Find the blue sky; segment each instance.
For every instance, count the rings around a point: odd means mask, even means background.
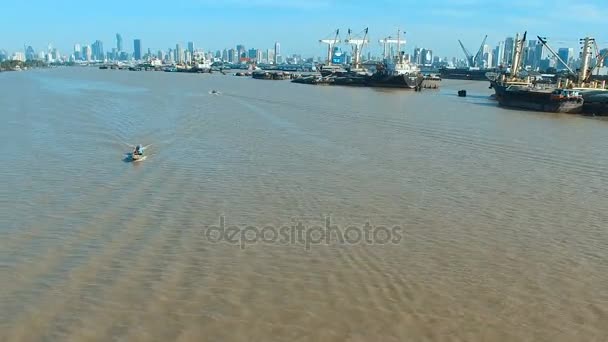
[[[150,48],[154,51],[193,41],[196,47],[215,50],[243,43],[246,47],[271,48],[276,40],[281,43],[283,53],[301,53],[307,55],[324,55],[324,48],[317,40],[328,36],[338,27],[344,34],[349,27],[358,33],[368,26],[372,42],[368,49],[379,52],[381,48],[378,39],[396,32],[397,27],[406,31],[407,51],[412,50],[415,46],[432,48],[440,56],[462,56],[457,39],[461,39],[469,50],[477,50],[484,35],[488,34],[488,44],[493,45],[507,36],[527,30],[531,39],[538,35],[547,36],[554,47],[578,47],[578,38],[588,35],[594,36],[601,47],[608,47],[608,0],[507,0],[503,1],[479,0],[438,0],[434,1],[380,0],[361,1],[355,0],[217,0],[115,1],[32,0],[28,1],[10,1],[3,5],[3,14],[0,20],[0,47],[9,51],[23,48],[23,44],[33,45],[37,50],[51,43],[65,53],[71,51],[74,43],[89,44],[98,39],[103,40],[105,50],[115,46],[115,33],[121,33],[127,50],[131,51],[133,38],[141,38],[144,49]],[[578,14],[575,18],[567,16]]]

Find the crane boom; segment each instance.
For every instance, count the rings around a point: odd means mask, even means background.
[[[332,65],[332,58],[333,48],[336,44],[340,42],[339,39],[339,29],[337,29],[335,35],[334,39],[322,39],[318,41],[321,43],[328,44],[328,53],[327,57],[328,59],[327,61],[328,65]]]
[[[368,32],[368,28],[367,27],[364,31],[365,33],[363,39],[351,38],[351,32],[352,32],[349,28],[348,33],[348,37],[344,42],[348,44],[352,44],[353,48],[354,62],[354,68],[356,69],[360,68],[361,56],[361,52],[364,45],[369,43],[367,36]]]
[[[458,41],[466,57],[468,63],[470,67],[473,67],[474,66],[474,62],[473,58],[469,52],[465,47],[461,41],[459,39]]]
[[[568,70],[570,73],[575,74],[576,74],[559,56],[552,48],[548,45],[546,40],[539,36],[537,36],[537,37],[542,44],[551,52],[553,56],[557,58]]]
[[[477,53],[473,59],[474,65],[473,65],[474,67],[480,65],[480,58],[483,58],[483,48],[487,39],[487,35],[486,34],[483,40]]]

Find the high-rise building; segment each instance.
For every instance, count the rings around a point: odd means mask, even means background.
[[[262,63],[263,61],[263,51],[259,49],[256,49],[256,54],[255,58],[258,63]]]
[[[484,55],[482,56],[483,62],[483,66],[487,68],[490,68],[494,66],[493,53],[493,52],[490,46],[486,44],[486,45],[483,46],[482,54]]]
[[[504,56],[502,62],[507,65],[511,65],[512,61],[513,61],[514,47],[515,42],[513,37],[508,37],[505,39],[504,46]]]
[[[274,64],[280,64],[281,62],[280,42],[275,42],[274,47]]]
[[[0,62],[4,61],[8,58],[8,54],[7,54],[6,50],[0,50]]]
[[[599,58],[596,61],[597,65],[598,63],[598,68],[600,68],[604,67],[608,65],[608,48],[604,48],[599,51],[599,56],[602,57],[603,57],[603,59]]]
[[[250,49],[249,49],[247,58],[248,57],[250,59],[255,59],[257,55],[257,49],[252,49],[254,48]]]
[[[93,59],[98,60],[103,60],[104,58],[103,44],[100,40],[96,40],[92,45],[92,55]]]
[[[188,42],[187,45],[188,50],[191,56],[195,55],[194,54],[194,46],[193,42]]]
[[[416,47],[414,50],[413,57],[413,63],[416,64],[421,64],[421,48]]]
[[[221,58],[223,62],[228,62],[228,50],[226,49],[225,48],[222,52]]]
[[[123,41],[122,37],[118,32],[116,35],[116,39],[117,47],[116,45],[117,50],[119,53],[123,51]]]
[[[171,49],[169,49],[167,55],[167,60],[170,62],[174,62],[175,60],[175,52]]]
[[[267,49],[267,63],[269,64],[273,64],[274,62],[274,50],[272,49]]]
[[[76,60],[82,60],[82,52],[80,44],[74,44],[73,53],[75,61]]]
[[[240,44],[236,46],[237,56],[237,63],[242,57],[246,57],[245,55],[246,53],[245,46],[241,44]]]
[[[157,58],[162,61],[163,60],[164,60],[163,52],[162,50],[158,50],[157,54]]]
[[[220,59],[221,59],[222,55],[221,51],[219,50],[217,50],[215,54],[215,58]]]
[[[135,60],[141,60],[142,58],[142,51],[141,40],[139,39],[134,39],[134,51],[133,56]]]
[[[185,62],[184,53],[182,49],[181,48],[180,44],[176,44],[175,55],[175,62],[177,63],[181,63]]]
[[[234,49],[229,49],[228,52],[228,62],[231,63],[238,63],[238,50]]]
[[[25,50],[25,56],[26,60],[35,60],[36,58],[36,54],[32,46],[28,46]]]
[[[571,63],[573,58],[574,50],[573,48],[559,48],[558,51],[558,55],[565,64],[559,61],[558,62],[556,67],[558,71],[567,69],[566,65],[567,66],[570,66]]]
[[[91,61],[92,59],[92,51],[90,46],[88,45],[84,45],[82,48],[82,54],[83,60],[87,61]]]

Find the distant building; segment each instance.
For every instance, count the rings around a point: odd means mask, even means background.
[[[92,45],[92,53],[93,59],[98,60],[104,60],[104,55],[103,44],[100,40],[96,40]]]
[[[565,64],[561,62],[558,60],[556,68],[559,71],[567,69],[567,67],[571,64],[573,57],[574,52],[573,48],[559,48],[558,51],[558,55]]]
[[[499,42],[499,43],[495,48],[493,53],[493,57],[494,65],[497,67],[503,66],[505,64],[504,57],[505,50],[504,49],[504,42]]]
[[[428,65],[432,64],[432,59],[433,57],[432,50],[423,48],[423,49],[420,50],[420,63],[418,64],[424,65]]]
[[[237,63],[240,59],[241,58],[246,57],[246,53],[245,46],[240,44],[236,46],[237,55],[236,60]]]
[[[249,49],[247,58],[248,57],[250,59],[255,59],[257,55],[257,49],[252,49],[254,48],[250,49]]]
[[[229,50],[225,49],[222,51],[221,60],[224,62],[228,62],[229,58],[228,51]]]
[[[275,42],[274,49],[274,64],[280,64],[282,61],[280,57],[281,57],[280,47],[280,43],[279,42]]]
[[[513,61],[514,47],[515,42],[513,37],[508,37],[505,39],[504,46],[504,56],[503,63],[507,65],[511,65]]]
[[[5,61],[8,57],[8,55],[6,51],[4,50],[0,50],[0,62]]]
[[[274,49],[267,49],[267,53],[266,51],[267,57],[267,63],[269,64],[273,64],[274,62]]]
[[[227,61],[230,63],[237,63],[238,61],[237,54],[238,56],[238,51],[234,49],[229,49],[228,52],[228,56]]]
[[[82,60],[82,52],[80,44],[74,44],[73,52],[75,61],[76,60]]]
[[[184,56],[183,51],[181,48],[180,44],[176,44],[175,55],[175,62],[178,63],[183,63],[184,61]]]
[[[142,58],[142,49],[141,40],[139,39],[134,39],[134,47],[133,58],[136,60],[141,60]]]
[[[162,52],[162,50],[158,50],[157,54],[157,58],[162,61],[163,60],[164,60],[163,50]]]
[[[414,50],[413,57],[413,63],[418,64],[422,64],[421,59],[421,48],[416,47]]]
[[[122,37],[118,32],[116,35],[116,41],[117,45],[116,46],[117,50],[119,53],[123,51],[123,41]]]
[[[86,45],[82,47],[82,50],[83,60],[87,61],[91,61],[92,59],[92,50],[90,46],[88,45]]]
[[[28,46],[25,50],[25,56],[26,60],[35,60],[36,58],[36,54],[32,46]]]
[[[15,52],[12,57],[11,59],[15,61],[19,61],[24,62],[26,61],[26,57],[24,53],[22,52]]]
[[[194,46],[193,42],[188,42],[187,44],[188,50],[191,56],[195,55],[194,54]]]

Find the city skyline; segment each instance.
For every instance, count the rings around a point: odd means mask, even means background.
[[[14,15],[0,23],[0,29],[13,33],[5,38],[0,48],[9,51],[18,51],[31,44],[37,50],[51,43],[65,54],[75,44],[89,45],[98,40],[109,46],[115,46],[115,33],[120,32],[127,51],[134,39],[141,39],[144,51],[164,50],[179,43],[184,46],[189,42],[206,50],[215,51],[239,44],[261,48],[272,48],[275,42],[280,41],[284,51],[310,56],[323,56],[325,47],[317,41],[330,35],[333,30],[340,27],[343,40],[348,27],[357,33],[370,26],[370,43],[365,52],[380,53],[382,48],[377,40],[396,33],[398,27],[405,31],[406,51],[411,52],[416,48],[429,47],[442,56],[463,57],[457,39],[462,40],[469,50],[477,50],[484,35],[488,35],[488,45],[494,46],[505,37],[527,30],[548,38],[551,44],[557,48],[578,46],[578,39],[586,35],[594,36],[601,48],[608,45],[601,19],[608,12],[601,7],[602,2],[595,0],[580,1],[574,4],[564,0],[553,1],[549,7],[546,2],[513,0],[506,4],[496,4],[477,0],[447,1],[428,3],[406,4],[402,1],[378,0],[382,4],[396,8],[383,14],[356,6],[356,2],[345,3],[332,0],[289,1],[257,0],[230,0],[219,3],[204,0],[177,1],[169,13],[162,6],[146,5],[109,0],[104,6],[94,7],[71,1],[62,6],[34,1],[34,7],[45,9],[44,15],[33,14],[21,4],[11,4]],[[558,19],[563,23],[563,13],[581,13],[581,18],[569,18],[571,25],[558,25]],[[415,15],[397,15],[404,10]],[[33,25],[21,25],[25,20]],[[21,28],[15,32],[14,27]]]

